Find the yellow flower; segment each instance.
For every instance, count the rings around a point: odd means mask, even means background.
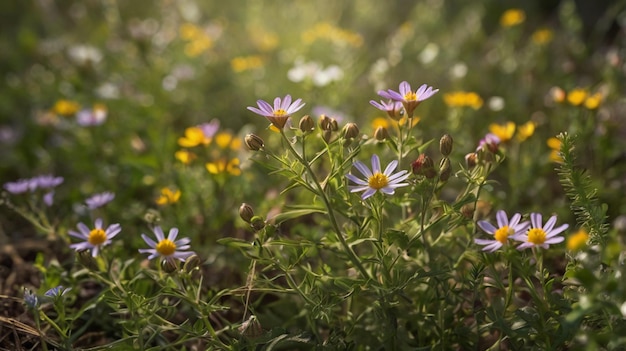
[[[592,110],[598,108],[599,105],[602,101],[602,96],[600,93],[596,93],[586,98],[584,102],[584,106],[588,109]]]
[[[322,22],[317,24],[312,28],[306,31],[302,35],[302,41],[307,44],[312,44],[315,40],[324,39],[330,41],[336,44],[346,44],[355,47],[360,47],[363,43],[363,38],[360,34],[339,28],[327,22]]]
[[[232,59],[230,63],[231,67],[234,72],[239,73],[249,70],[251,70],[263,67],[264,61],[262,57],[257,55],[253,55],[247,56],[236,57]]]
[[[182,40],[190,41],[202,35],[202,33],[201,29],[197,26],[191,23],[185,23],[179,26],[179,34]]]
[[[562,163],[563,159],[560,154],[561,141],[557,138],[553,137],[547,140],[547,145],[552,149],[550,154],[550,158],[553,162]]]
[[[179,201],[181,194],[180,190],[173,191],[166,187],[161,189],[161,195],[157,198],[156,203],[159,205],[173,204]]]
[[[400,126],[403,126],[408,123],[408,117],[403,117],[398,121],[398,125]],[[412,118],[411,125],[412,123],[411,128],[418,124],[420,120],[420,117],[416,116],[415,116]]]
[[[535,44],[540,45],[546,44],[547,43],[551,41],[553,37],[553,32],[549,29],[544,29],[539,29],[535,31],[532,35],[532,40]]]
[[[206,168],[209,173],[214,174],[227,173],[234,176],[238,176],[242,173],[239,167],[240,162],[238,158],[234,158],[229,161],[225,159],[218,160],[215,162],[210,162],[205,164]]]
[[[59,115],[66,116],[71,116],[75,114],[79,110],[80,106],[77,102],[72,101],[63,99],[56,101],[53,108],[53,112]]]
[[[518,25],[524,22],[526,17],[525,12],[520,9],[509,9],[503,13],[500,19],[500,23],[502,27],[510,27]]]
[[[201,128],[197,127],[190,127],[185,130],[184,137],[178,138],[178,144],[182,147],[188,148],[193,147],[200,145],[208,145],[211,141],[211,139],[206,137],[204,133]]]
[[[578,232],[568,237],[566,245],[568,250],[573,251],[578,251],[585,247],[589,238],[589,234],[583,229],[581,228]]]
[[[389,120],[388,118],[380,117],[376,117],[371,123],[372,129],[375,130],[379,127],[388,128],[389,128],[390,124]]]
[[[187,56],[192,58],[200,55],[209,49],[213,47],[214,44],[212,39],[206,34],[202,34],[202,35],[196,38],[185,45],[184,51]]]
[[[524,141],[534,134],[535,128],[535,123],[532,121],[528,121],[528,122],[517,127],[517,138],[520,142]]]
[[[453,107],[471,107],[477,111],[483,104],[483,100],[476,92],[470,92],[458,91],[444,94],[444,101],[448,106]]]
[[[242,143],[241,139],[234,137],[231,133],[227,132],[219,132],[215,137],[215,142],[220,148],[225,149],[229,148],[233,150],[237,150],[241,148]]]
[[[180,150],[176,152],[175,153],[175,158],[181,162],[186,165],[196,158],[195,154],[187,150]]]
[[[490,124],[489,128],[490,132],[498,137],[502,142],[506,142],[512,139],[514,135],[516,127],[514,122],[508,122],[504,125],[496,124]]]
[[[570,104],[574,106],[578,106],[582,104],[584,102],[588,95],[586,90],[581,88],[576,88],[568,93],[567,96],[567,100]]]

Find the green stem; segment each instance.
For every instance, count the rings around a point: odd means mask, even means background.
[[[330,221],[334,231],[342,246],[348,255],[350,260],[366,279],[370,279],[369,274],[362,264],[361,262],[347,242],[340,229],[329,199],[318,180],[310,165],[295,149],[285,134],[283,130],[280,130],[281,135],[286,142],[291,152],[305,168],[318,191],[318,194],[322,199],[327,210]]]

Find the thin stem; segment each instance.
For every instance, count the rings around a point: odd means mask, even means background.
[[[347,242],[340,229],[329,199],[318,180],[309,163],[295,150],[282,129],[279,131],[286,142],[291,152],[305,168],[318,191],[318,194],[322,199],[327,210],[331,224],[342,246],[348,255],[350,260],[366,279],[370,279],[369,274],[362,264],[361,262]]]

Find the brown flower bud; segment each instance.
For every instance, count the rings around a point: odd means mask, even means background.
[[[250,220],[250,224],[252,228],[256,231],[258,231],[264,228],[265,226],[265,221],[262,217],[258,216],[253,216]]]
[[[247,148],[252,151],[258,151],[264,148],[264,143],[263,139],[258,136],[254,134],[247,134],[244,139],[244,142]]]
[[[325,142],[328,143],[329,143],[332,137],[332,131],[330,130],[324,130],[322,133],[322,137]]]
[[[478,160],[478,156],[476,152],[473,152],[466,155],[465,156],[465,161],[467,168],[471,170],[472,169],[476,166]]]
[[[447,134],[444,134],[440,140],[440,151],[442,155],[446,157],[449,156],[452,150],[453,146],[453,140],[451,136]]]
[[[96,261],[92,255],[90,250],[82,250],[78,252],[77,256],[77,260],[83,265],[90,270],[94,271],[98,271],[98,266]]]
[[[437,173],[434,167],[434,162],[430,157],[425,154],[421,154],[412,164],[412,170],[414,174],[418,175],[422,175],[429,179],[434,178],[437,174]]]
[[[254,212],[251,206],[245,203],[244,203],[240,206],[239,210],[239,214],[240,216],[245,222],[250,223],[251,220],[254,216]]]
[[[161,266],[164,272],[168,273],[172,273],[178,270],[178,262],[179,261],[175,260],[166,259],[161,262]]]
[[[447,181],[451,175],[451,164],[449,158],[443,158],[440,163],[440,172],[439,176],[441,181]]]
[[[183,270],[188,273],[190,273],[201,265],[202,263],[199,257],[195,254],[193,254],[185,260],[185,262],[183,266]]]
[[[338,131],[338,123],[335,118],[331,118],[330,125],[330,130],[333,131]]]
[[[332,129],[331,128],[331,118],[323,114],[322,116],[321,114],[319,121],[320,129],[324,130],[324,131]]]
[[[315,124],[313,120],[309,115],[305,115],[305,116],[301,118],[299,124],[299,129],[304,133],[308,133],[315,129]]]
[[[388,138],[389,138],[389,134],[387,128],[386,128],[382,126],[378,126],[374,133],[374,138],[379,141],[383,141]]]
[[[344,138],[348,139],[352,139],[358,137],[360,133],[358,126],[354,123],[347,123],[344,127],[342,131]]]

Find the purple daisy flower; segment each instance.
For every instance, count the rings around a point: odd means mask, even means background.
[[[397,160],[391,161],[384,171],[381,171],[380,159],[374,154],[371,159],[372,171],[366,165],[359,161],[355,161],[354,165],[361,174],[367,178],[360,179],[350,173],[345,176],[358,185],[352,185],[348,187],[351,192],[357,192],[364,191],[361,197],[364,200],[372,196],[378,191],[388,195],[393,195],[396,188],[409,185],[408,183],[401,183],[408,178],[410,174],[405,169],[394,174],[393,173],[398,164]]]
[[[409,83],[404,81],[399,84],[399,93],[390,89],[386,91],[382,90],[378,92],[378,95],[386,99],[390,99],[396,101],[401,102],[404,106],[408,116],[412,116],[413,112],[420,102],[425,100],[437,93],[440,89],[435,89],[425,84],[421,85],[415,92],[413,92]]]
[[[568,228],[569,224],[564,224],[554,229],[558,217],[555,215],[551,217],[543,226],[542,221],[542,215],[538,213],[530,213],[531,225],[530,229],[525,233],[518,236],[514,237],[515,240],[524,242],[516,248],[520,250],[532,247],[541,247],[548,250],[549,245],[564,242],[564,236],[557,236]]]
[[[473,239],[476,244],[484,246],[482,250],[485,251],[493,252],[501,248],[508,240],[510,238],[514,239],[516,236],[521,235],[529,228],[529,221],[521,222],[520,224],[521,216],[519,213],[514,214],[512,218],[509,220],[505,211],[500,210],[496,212],[497,228],[489,222],[483,220],[478,222],[478,226],[485,232],[494,236],[494,239],[487,240],[485,239]]]
[[[111,192],[104,192],[96,194],[95,194],[85,200],[85,202],[87,206],[90,210],[93,210],[103,206],[111,201],[115,198],[115,194]]]
[[[8,182],[3,185],[3,188],[9,192],[10,193],[15,194],[19,194],[24,193],[30,190],[30,179],[20,179],[14,182]]]
[[[287,95],[282,99],[278,97],[274,99],[274,105],[273,107],[267,102],[263,100],[257,100],[258,108],[254,107],[247,107],[247,109],[268,119],[274,126],[280,130],[284,128],[285,124],[291,115],[301,109],[305,105],[300,98],[292,103],[292,99],[290,95]]]
[[[143,233],[142,237],[151,249],[139,249],[139,253],[148,253],[151,255],[147,258],[150,260],[160,256],[165,260],[172,262],[177,259],[181,261],[185,261],[189,257],[195,253],[191,251],[187,251],[190,247],[190,238],[184,238],[176,240],[178,233],[178,228],[171,228],[166,239],[163,230],[157,225],[153,230],[157,240],[156,242]]]
[[[398,101],[389,100],[388,102],[382,101],[378,102],[374,100],[370,100],[370,104],[378,109],[387,113],[389,117],[395,120],[400,120],[402,117],[402,113],[401,113],[403,106],[402,102]]]
[[[217,132],[219,130],[220,124],[219,120],[215,119],[212,120],[212,121],[198,125],[198,129],[199,127],[201,129],[203,133],[205,138],[209,139],[213,138],[213,137]]]
[[[49,188],[53,188],[63,183],[64,179],[63,177],[56,177],[52,175],[42,175],[31,178],[31,182],[30,186],[32,191],[38,188],[48,189]]]
[[[97,256],[101,248],[111,243],[111,239],[121,232],[121,226],[118,224],[112,224],[107,227],[105,231],[103,228],[103,220],[99,218],[95,220],[95,229],[89,229],[84,223],[79,223],[77,226],[79,230],[78,232],[71,230],[67,233],[74,237],[85,240],[84,242],[69,245],[69,246],[77,251],[91,250],[93,258]]]

